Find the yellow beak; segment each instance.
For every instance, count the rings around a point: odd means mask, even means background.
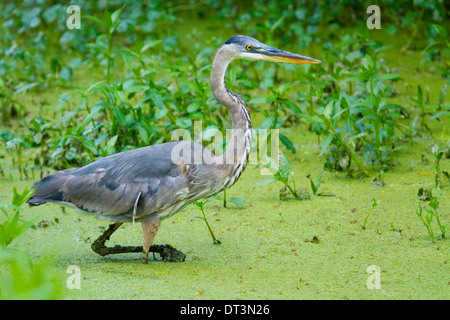
[[[265,60],[279,62],[284,62],[298,64],[317,64],[322,62],[319,60],[304,56],[281,50],[271,47],[266,48],[260,49],[257,52],[263,55]]]

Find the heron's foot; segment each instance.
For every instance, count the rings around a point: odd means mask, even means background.
[[[111,255],[109,254],[130,253],[135,253],[142,252],[142,246],[124,246],[116,245],[113,247],[107,247],[98,242],[94,242],[91,246],[92,250],[98,254],[102,256]]]
[[[119,223],[115,223],[110,225],[106,231],[97,239],[90,245],[93,251],[102,256],[105,256],[111,254],[142,252],[142,246],[123,246],[117,245],[113,247],[107,247],[105,244],[110,237],[122,224],[120,221]]]
[[[159,253],[162,261],[177,262],[184,262],[186,257],[186,255],[182,252],[169,245],[165,244],[167,245],[152,245],[150,248],[150,252],[154,252]]]

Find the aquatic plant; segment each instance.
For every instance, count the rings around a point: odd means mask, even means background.
[[[59,290],[50,278],[45,265],[41,264],[37,265],[33,264],[28,252],[18,248],[10,248],[10,243],[31,228],[36,229],[35,224],[37,219],[25,220],[20,217],[21,206],[29,199],[35,190],[26,188],[20,193],[13,187],[13,196],[10,204],[0,203],[0,210],[4,215],[4,219],[0,224],[0,263],[6,268],[6,272],[2,273],[0,277],[0,299],[55,299],[59,297]]]
[[[302,200],[309,199],[309,194],[307,195],[300,193],[295,184],[294,172],[292,170],[295,163],[290,163],[284,154],[280,152],[279,157],[279,164],[276,166],[273,165],[273,160],[269,159],[268,165],[266,166],[268,170],[272,171],[272,177],[267,178],[263,180],[253,187],[254,189],[276,182],[281,182],[284,186],[280,191],[280,200],[287,200],[287,194],[293,195],[296,200]],[[278,168],[277,170],[273,168]],[[288,192],[285,191],[288,190]]]
[[[28,189],[26,188],[20,193],[17,192],[16,188],[13,188],[13,197],[10,205],[6,204],[2,204],[0,208],[4,215],[5,220],[0,224],[0,246],[4,249],[16,238],[34,225],[34,220],[25,221],[19,217],[19,213],[21,205],[23,205],[34,192],[34,189]]]
[[[448,230],[448,226],[442,224],[440,218],[439,209],[440,197],[436,196],[431,198],[426,208],[425,206],[426,215],[424,215],[422,206],[419,204],[416,211],[416,214],[422,222],[424,227],[426,228],[429,235],[433,243],[435,242],[435,238],[433,230],[431,223],[432,223],[434,217],[436,217],[437,224],[441,233],[441,239],[446,239],[446,231]]]
[[[204,221],[209,231],[213,241],[213,244],[217,245],[221,244],[221,241],[216,238],[208,222],[207,217],[204,211],[204,205],[209,201],[207,200],[198,200],[200,201],[195,201],[194,204],[199,208],[202,213],[202,216],[194,216],[190,219],[192,220],[196,219],[200,219]],[[215,212],[210,215],[214,215],[217,213]]]
[[[435,187],[438,189],[442,188],[441,187],[441,182],[440,177],[441,171],[440,164],[441,160],[446,153],[450,151],[448,147],[444,148],[441,148],[438,144],[434,144],[431,149],[431,153],[435,161]],[[442,171],[442,172],[448,176],[448,172]]]
[[[361,227],[362,230],[366,230],[366,224],[369,217],[372,213],[374,209],[379,203],[379,201],[374,198],[373,197],[371,204],[371,208],[365,218]]]
[[[120,15],[124,7],[123,5],[121,8],[111,13],[108,10],[104,11],[104,20],[100,19],[94,16],[87,15],[83,16],[96,22],[105,27],[107,31],[106,36],[106,44],[103,45],[103,39],[106,35],[98,35],[95,44],[91,44],[90,48],[93,48],[106,55],[107,64],[106,65],[106,83],[109,84],[111,83],[111,75],[113,58],[113,54],[112,37],[114,32],[120,23]]]

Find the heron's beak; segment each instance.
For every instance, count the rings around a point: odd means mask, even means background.
[[[298,64],[317,64],[322,62],[319,60],[304,56],[277,49],[272,47],[267,47],[269,48],[257,49],[261,55],[263,55],[264,60],[279,62],[284,62]]]

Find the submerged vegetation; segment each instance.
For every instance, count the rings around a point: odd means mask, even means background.
[[[209,78],[212,60],[216,48],[236,33],[252,36],[264,43],[319,59],[321,64],[304,66],[243,62],[234,64],[227,73],[226,84],[244,97],[253,118],[255,132],[269,132],[267,142],[280,138],[279,166],[267,177],[259,177],[254,184],[256,191],[265,190],[274,194],[275,208],[284,223],[285,216],[277,206],[299,200],[298,207],[323,195],[322,200],[340,201],[338,190],[318,191],[327,187],[325,180],[333,174],[343,179],[363,181],[368,177],[379,177],[371,182],[382,189],[385,173],[397,175],[406,164],[400,157],[405,150],[414,149],[421,164],[431,161],[435,170],[434,177],[423,176],[438,195],[421,198],[416,213],[434,243],[447,243],[449,212],[439,208],[449,199],[450,107],[448,88],[450,84],[450,41],[448,5],[445,1],[382,1],[382,30],[371,30],[366,26],[368,1],[256,1],[249,3],[209,0],[186,3],[182,1],[80,1],[80,29],[68,29],[67,4],[56,1],[26,0],[21,2],[3,1],[0,5],[0,181],[32,181],[54,171],[87,164],[101,157],[136,148],[170,141],[176,128],[187,129],[196,141],[194,122],[201,122],[203,141],[210,144],[214,130],[223,132],[232,125],[226,109],[216,101],[210,89]],[[22,220],[20,207],[32,191],[26,190],[20,195],[15,190],[12,205],[1,205],[0,259],[9,264],[12,276],[26,277],[21,264],[32,265],[27,253],[21,251],[13,260],[9,243],[35,224],[35,220]],[[301,155],[305,141],[297,134],[302,131],[312,138],[315,160],[321,164],[316,172],[303,172]],[[223,192],[223,209],[252,209],[245,195],[228,197]],[[37,267],[35,287],[42,286],[42,298],[56,298],[58,293]],[[369,212],[365,211],[362,229],[367,233],[373,228],[367,222],[375,207],[381,212],[384,202],[373,199]],[[205,214],[206,201],[197,201],[202,216],[195,216],[205,222],[215,244],[221,243],[215,236]],[[228,140],[215,141],[223,150]],[[433,218],[439,230],[439,237],[433,230]],[[256,169],[263,168],[263,159],[259,159]],[[419,145],[426,144],[426,153]],[[279,135],[270,134],[276,128]]]

